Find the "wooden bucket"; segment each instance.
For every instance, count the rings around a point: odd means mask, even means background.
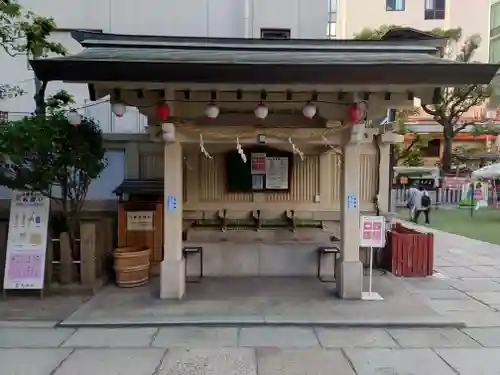
[[[151,249],[145,247],[141,248],[137,247],[123,247],[115,249],[114,258],[115,261],[114,266],[117,284],[121,287],[134,287],[146,284],[149,280],[150,258]]]

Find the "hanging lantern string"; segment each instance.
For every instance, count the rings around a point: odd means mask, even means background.
[[[303,104],[305,100],[248,100],[242,99],[228,100],[218,99],[217,103],[252,103],[265,104],[282,103]],[[214,103],[216,102],[212,100],[196,99],[182,100],[176,99],[170,99],[166,102],[171,103]],[[120,98],[120,102],[128,106],[140,108],[144,108],[153,107],[166,101],[163,99],[154,101],[150,104],[146,104],[140,105],[128,103]],[[352,102],[341,101],[319,100],[314,100],[315,103],[333,104],[345,106],[349,107],[354,103]],[[355,103],[360,104],[365,104],[366,106],[366,101],[362,100]],[[111,99],[107,99],[107,100],[99,102],[99,104],[111,101]],[[305,104],[312,104],[312,100],[308,100]]]
[[[200,132],[199,140],[200,138],[200,150],[204,155],[206,157],[210,159],[212,159],[212,157],[205,148],[204,145],[203,135]]]
[[[101,104],[110,103],[111,99],[104,100],[96,101],[92,103],[69,109],[68,108],[68,112],[73,111],[78,111],[93,107]],[[128,103],[120,98],[120,102],[127,106],[139,108],[148,108],[156,106],[160,104],[165,101],[164,99],[156,101],[152,104],[140,105]],[[353,103],[333,101],[317,100],[315,102],[317,103],[334,104],[338,105],[349,106]],[[255,103],[255,100],[218,100],[219,103]],[[266,100],[266,103],[303,103],[303,100],[296,101],[280,100]],[[186,102],[190,102],[197,103],[197,102],[204,103],[208,101],[204,100],[190,100]],[[185,103],[185,100],[168,100],[169,103],[181,102]],[[21,112],[9,111],[9,113],[18,114],[23,114],[21,113],[29,114],[29,112]],[[366,104],[366,102],[362,101],[357,104],[363,103]]]

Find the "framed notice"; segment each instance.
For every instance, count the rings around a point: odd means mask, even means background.
[[[227,152],[225,157],[226,165],[226,180],[227,192],[233,193],[264,192],[271,191],[282,192],[290,190],[294,159],[293,153],[263,145],[244,148],[245,156],[246,154],[249,160],[244,161],[237,150]]]
[[[251,153],[251,174],[254,175],[262,175],[266,173],[266,154],[264,153]]]
[[[153,231],[153,223],[154,211],[127,211],[127,231]]]
[[[265,172],[266,182],[266,189],[287,190],[289,187],[289,172],[288,157],[266,157],[266,168]]]
[[[48,222],[49,218],[50,200],[39,193],[31,192],[14,191],[12,195],[10,213],[4,280],[4,289],[26,289],[39,290],[43,289],[47,243]]]
[[[360,239],[360,246],[362,247],[381,248],[385,246],[385,218],[382,216],[360,216],[360,230],[361,234]]]

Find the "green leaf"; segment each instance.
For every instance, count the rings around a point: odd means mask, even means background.
[[[0,184],[11,189],[20,189],[37,191],[49,197],[67,202],[78,211],[86,197],[88,187],[93,179],[97,178],[106,165],[104,141],[99,124],[90,118],[83,118],[80,126],[71,126],[66,117],[67,110],[63,110],[72,99],[66,92],[60,92],[48,99],[52,102],[52,110],[45,116],[30,115],[18,121],[7,122],[0,130]],[[52,194],[53,186],[59,186],[64,193],[59,197]]]

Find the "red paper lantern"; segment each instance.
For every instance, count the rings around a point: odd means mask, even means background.
[[[348,108],[348,116],[349,122],[350,122],[354,124],[358,123],[361,119],[361,110],[360,108],[356,103]]]
[[[156,113],[157,116],[160,120],[165,121],[168,119],[170,111],[167,103],[163,102],[164,103],[161,103],[157,106]]]

